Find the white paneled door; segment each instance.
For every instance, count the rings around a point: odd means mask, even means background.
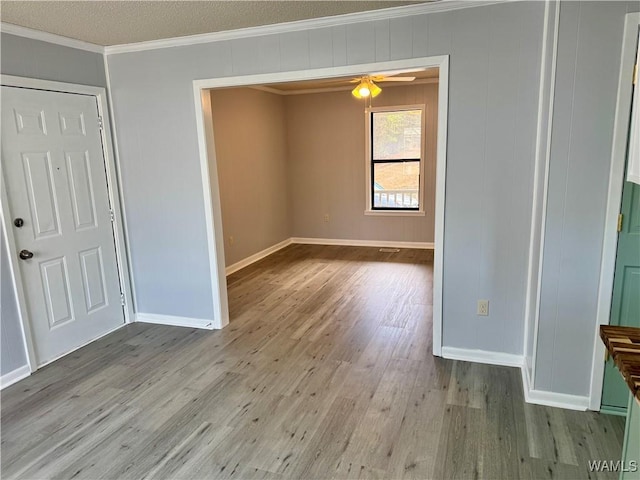
[[[20,269],[38,365],[46,363],[116,328],[124,322],[112,224],[96,96],[91,96],[2,86],[1,96],[2,126],[2,172],[7,193],[10,212],[5,212],[6,228],[12,228],[17,252],[9,252],[16,256]]]

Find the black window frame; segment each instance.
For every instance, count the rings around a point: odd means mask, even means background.
[[[369,140],[370,192],[369,207],[371,211],[400,212],[421,212],[422,204],[422,175],[424,151],[424,108],[417,108],[413,106],[409,108],[392,108],[381,110],[372,110],[368,112],[369,116],[369,134],[370,140]],[[374,159],[374,119],[373,117],[375,113],[381,113],[411,111],[412,110],[421,110],[421,122],[420,131],[421,129],[420,146],[421,158],[413,158],[391,159],[378,160]],[[418,207],[376,207],[374,198],[375,194],[375,164],[403,163],[413,163],[415,162],[419,163],[418,194]]]

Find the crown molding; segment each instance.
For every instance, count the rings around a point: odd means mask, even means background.
[[[498,4],[514,0],[479,0],[475,1],[463,0],[436,0],[429,3],[418,4],[361,12],[282,23],[216,32],[125,44],[104,47],[104,54],[109,55],[192,45],[260,36],[293,32],[297,31],[344,25],[356,23],[397,18],[415,15],[433,13]]]
[[[63,46],[71,48],[83,50],[95,53],[104,54],[105,48],[103,46],[67,37],[33,29],[3,22],[0,22],[0,32],[13,35]]]

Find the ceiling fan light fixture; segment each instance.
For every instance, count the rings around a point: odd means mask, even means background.
[[[371,95],[371,96],[375,98],[377,96],[381,93],[381,88],[374,83],[372,82],[370,82],[370,86],[369,87]]]
[[[376,97],[381,92],[381,88],[379,87],[372,81],[368,79],[362,79],[360,83],[352,90],[352,94],[355,98],[362,99],[370,97]]]
[[[364,98],[368,97],[371,93],[370,89],[369,89],[368,85],[364,84],[361,84],[358,89],[358,94],[359,92],[360,97]]]

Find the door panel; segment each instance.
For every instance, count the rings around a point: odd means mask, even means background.
[[[17,132],[19,135],[46,135],[46,126],[44,110],[25,107],[17,107],[13,109]]]
[[[104,283],[104,274],[102,258],[100,247],[98,247],[79,253],[82,275],[87,311],[90,313],[100,308],[107,306],[106,300],[107,296]]]
[[[34,227],[34,233],[37,238],[55,235],[60,235],[59,218],[54,185],[51,159],[48,152],[39,152],[37,153],[23,153],[22,156],[25,178],[30,202],[30,209]]]
[[[63,136],[76,135],[80,135],[85,136],[86,134],[84,115],[82,111],[71,111],[67,112],[59,112],[60,129]]]
[[[40,264],[44,297],[47,307],[48,320],[51,328],[58,326],[63,323],[71,322],[74,319],[70,289],[66,264],[64,256]]]
[[[88,152],[66,152],[67,169],[69,176],[69,181],[71,188],[72,207],[74,214],[75,226],[76,230],[87,228],[93,228],[97,227],[95,220],[95,202],[91,184],[90,163]]]
[[[634,266],[624,266],[622,276],[621,299],[621,305],[620,318],[625,319],[630,319],[634,315],[640,312],[640,267]]]
[[[43,364],[96,338],[124,323],[124,316],[120,301],[120,291],[101,137],[99,129],[96,98],[92,96],[7,87],[2,87],[2,167],[12,218],[23,218],[24,226],[20,228],[9,223],[6,228],[13,228],[17,249],[33,252],[33,258],[18,261],[23,280],[29,319],[32,327],[38,364]]]

